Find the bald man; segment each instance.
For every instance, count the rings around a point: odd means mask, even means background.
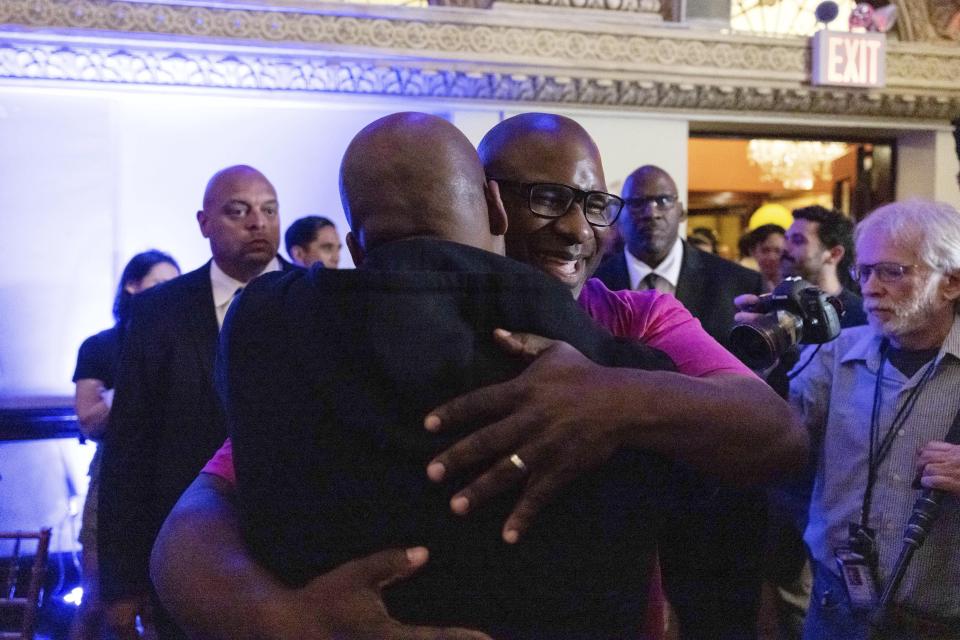
[[[135,638],[135,618],[146,610],[151,589],[148,574],[148,557],[156,534],[167,513],[226,435],[225,423],[211,384],[219,328],[238,289],[260,274],[286,266],[277,255],[279,240],[279,205],[275,189],[264,175],[250,166],[232,166],[213,175],[205,190],[202,208],[196,215],[201,234],[209,241],[212,259],[200,268],[153,289],[134,299],[131,322],[126,331],[110,424],[105,441],[100,498],[100,530],[99,547],[103,598],[108,602],[108,618],[119,638]],[[183,637],[162,615],[157,623],[161,639]]]
[[[722,344],[727,345],[736,310],[732,302],[733,298],[744,293],[762,293],[762,277],[758,273],[691,246],[679,237],[679,225],[687,218],[674,180],[664,169],[653,165],[643,165],[625,179],[622,194],[627,206],[618,220],[619,231],[625,242],[624,250],[606,260],[597,271],[597,277],[612,290],[634,290],[652,288],[674,294],[701,323],[706,331]]]
[[[633,401],[621,406],[629,415],[633,432],[639,424],[648,432],[646,447],[664,447],[673,455],[740,479],[770,474],[770,461],[781,460],[791,449],[785,444],[791,440],[788,416],[777,413],[775,396],[771,413],[760,416],[752,410],[727,412],[714,418],[714,429],[704,430],[691,409],[708,397],[727,394],[733,407],[770,393],[764,386],[741,367],[722,368],[709,354],[721,349],[702,342],[703,332],[682,308],[667,297],[647,292],[636,295],[658,308],[657,314],[635,309],[636,323],[617,326],[619,332],[646,332],[646,338],[662,340],[665,349],[673,339],[681,343],[689,342],[686,360],[680,365],[692,375],[707,376],[689,387],[690,397],[670,406],[678,411],[663,410],[661,422],[643,421],[650,416],[649,405],[639,394],[649,394],[650,385],[617,373],[623,370],[587,371],[574,384],[592,386],[589,395],[604,395],[606,383],[638,393],[623,392],[622,396]],[[561,281],[573,292],[579,292],[597,257],[596,227],[585,218],[586,199],[559,204],[559,215],[548,218],[528,210],[528,198],[510,178],[537,180],[594,193],[589,197],[589,205],[608,204],[617,197],[604,193],[603,174],[595,144],[581,127],[569,119],[541,114],[526,114],[499,124],[481,144],[488,175],[497,177],[489,182],[487,198],[501,201],[511,219],[507,237],[507,249]],[[266,615],[251,616],[246,613],[259,610],[246,604],[234,612],[247,626],[267,622],[288,632],[283,638],[310,635],[296,611],[307,612],[311,602],[317,602],[339,584],[339,597],[367,613],[352,618],[384,626],[378,637],[405,637],[403,628],[382,618],[382,605],[377,604],[375,594],[385,580],[403,578],[422,566],[424,558],[418,553],[409,558],[398,552],[386,552],[370,558],[349,563],[312,583],[310,588],[293,593],[280,588],[237,553],[230,554],[231,575],[253,574],[257,593],[268,593],[272,605]],[[550,424],[550,437],[539,441],[547,446],[537,453],[535,434],[517,432],[528,442],[519,459],[535,461],[528,485],[541,501],[560,490],[565,475],[579,474],[608,455],[621,436],[611,438],[616,426],[595,420],[605,410],[603,397],[590,404],[594,413],[585,418],[591,427],[597,424],[596,434],[564,432],[567,425]],[[225,503],[204,503],[204,490],[210,498],[218,480],[208,476],[198,481],[175,512],[178,517],[168,524],[168,534],[184,525],[186,531],[222,529],[223,521],[232,517]],[[154,564],[163,594],[182,598],[177,607],[197,620],[205,613],[195,608],[203,600],[184,594],[183,584],[175,584],[169,572],[172,550],[168,536],[162,536],[155,558],[165,560],[162,565]],[[516,466],[506,448],[493,472],[510,486],[517,482]],[[598,283],[590,284],[591,302],[585,305],[595,314],[603,306],[615,305],[615,301],[598,297]],[[312,630],[331,624],[349,610],[346,604],[313,621]],[[466,461],[463,452],[450,451],[442,457],[451,475]],[[740,426],[739,438],[710,439],[722,432],[716,428],[721,422]],[[479,504],[497,483],[485,482],[485,488],[473,487],[464,493]],[[563,398],[553,399],[568,408],[584,400],[576,387]],[[213,555],[207,552],[189,563],[195,568],[207,563]],[[664,380],[657,387],[658,398],[676,388]],[[512,527],[530,525],[512,518],[503,534],[509,540]],[[494,440],[497,447],[508,446],[492,430],[485,440]],[[236,531],[228,528],[220,533],[237,543]],[[771,444],[761,455],[755,455],[759,441]],[[449,406],[441,414],[453,421],[456,412]],[[584,366],[579,360],[564,359],[564,366]],[[557,445],[570,455],[550,455]],[[696,332],[680,331],[681,326],[695,325]],[[678,326],[665,330],[668,318]],[[598,220],[593,214],[603,209],[590,208],[591,219]],[[361,599],[353,592],[359,582]],[[549,473],[551,465],[559,467],[556,474]],[[584,450],[570,451],[573,444]],[[580,417],[575,424],[587,426]],[[669,422],[676,429],[668,433]],[[233,637],[230,629],[223,637]],[[685,449],[676,442],[687,442]],[[645,318],[649,325],[641,330]],[[712,451],[708,456],[696,452]]]
[[[696,363],[722,351],[714,340],[702,345],[703,329],[676,332],[696,347],[688,351],[661,339],[655,324],[665,316],[647,313],[650,305],[669,306],[672,322],[697,324],[674,298],[654,291],[610,293],[598,279],[590,279],[600,260],[604,237],[623,215],[602,217],[603,210],[596,206],[606,198],[604,172],[596,144],[577,122],[559,115],[528,113],[505,120],[492,129],[479,144],[479,153],[487,175],[497,187],[509,222],[505,238],[507,255],[536,267],[566,285],[592,317],[617,335],[638,338],[666,350],[681,372],[700,378],[708,376],[715,388],[700,387],[698,394],[729,399],[731,407],[754,402],[782,410],[765,385],[753,376],[744,379],[745,366],[697,370]],[[725,403],[704,405],[691,412],[688,399],[681,403],[685,412],[671,413],[659,406],[655,416],[643,408],[645,389],[625,376],[610,389],[578,394],[577,410],[559,397],[574,390],[550,386],[557,381],[541,378],[529,383],[538,389],[537,398],[516,402],[516,389],[490,389],[437,409],[437,418],[455,430],[476,414],[509,416],[514,428],[527,427],[547,416],[577,425],[625,398],[633,398],[637,406],[616,412],[624,430],[633,430],[633,445],[650,449],[741,485],[776,476],[798,451],[795,425],[787,423],[774,428],[775,414],[727,412]],[[439,459],[439,463],[466,469],[504,453],[496,439],[484,432],[481,442],[467,441]],[[567,194],[554,210],[544,208],[554,193]],[[710,414],[714,429],[705,432],[701,412]],[[535,466],[556,469],[556,465],[541,464],[532,450],[528,455]],[[493,486],[475,486],[484,495],[503,486],[495,482]],[[584,198],[588,197],[595,210],[586,212]],[[522,513],[514,522],[522,529],[525,518]],[[545,487],[535,493],[553,493]]]
[[[760,555],[765,518],[765,499],[760,491],[721,489],[715,493],[704,487],[692,494],[690,508],[677,519],[675,540],[683,542],[661,553],[666,583],[683,632],[689,637],[755,638],[760,589]],[[617,223],[625,244],[624,250],[606,259],[597,271],[597,277],[612,290],[653,289],[673,294],[717,341],[727,346],[736,310],[731,301],[740,294],[762,292],[762,275],[697,248],[679,238],[679,225],[687,218],[674,179],[663,169],[653,165],[643,165],[627,176],[622,191],[626,206]]]
[[[389,610],[402,620],[423,624],[461,625],[481,629],[496,637],[618,638],[636,629],[642,619],[656,537],[657,507],[672,468],[661,458],[637,451],[616,453],[546,506],[523,538],[507,546],[498,534],[513,502],[508,495],[469,518],[456,518],[447,508],[451,485],[434,485],[425,473],[428,461],[460,435],[425,432],[422,419],[433,406],[479,385],[504,381],[523,369],[523,361],[504,353],[493,341],[493,328],[542,334],[565,341],[604,365],[633,367],[652,376],[647,384],[657,386],[657,373],[674,367],[665,355],[638,343],[619,342],[593,324],[562,285],[531,267],[500,256],[506,215],[491,191],[473,147],[452,124],[432,116],[401,114],[379,120],[360,132],[346,151],[341,169],[341,194],[351,229],[347,244],[360,269],[350,272],[316,271],[260,280],[249,287],[231,312],[221,347],[226,406],[236,459],[238,500],[246,537],[256,556],[288,583],[301,584],[357,556],[422,539],[435,558],[417,578],[397,585],[385,594]],[[263,378],[258,370],[272,362],[292,363],[291,371]],[[506,456],[516,477],[526,470],[522,458]]]
[[[512,432],[482,430],[437,457],[436,463],[450,474],[483,466],[516,450],[535,473],[526,483],[524,495],[505,528],[522,531],[541,504],[591,459],[589,452],[569,453],[568,441],[593,438],[591,426],[627,434],[628,443],[681,460],[708,473],[690,486],[685,500],[670,504],[670,536],[660,545],[666,586],[681,620],[681,637],[754,638],[759,586],[757,572],[764,496],[717,485],[716,476],[739,482],[785,471],[797,431],[771,414],[759,414],[756,407],[783,408],[759,379],[727,374],[697,381],[699,400],[680,399],[675,389],[660,388],[657,400],[648,396],[649,388],[634,384],[626,372],[606,381],[607,390],[582,381],[600,377],[583,363],[551,354],[543,358],[543,366],[502,386],[481,390],[438,409],[435,415],[454,432],[469,424],[509,424]],[[506,238],[507,253],[563,281],[595,319],[618,334],[651,340],[653,331],[630,331],[634,318],[655,324],[645,312],[651,299],[677,301],[655,289],[612,294],[597,280],[587,281],[599,262],[603,237],[613,224],[636,230],[630,197],[677,194],[672,179],[656,167],[643,167],[630,176],[625,187],[628,202],[616,219],[602,219],[578,206],[545,211],[545,195],[563,188],[595,193],[606,188],[597,145],[576,121],[556,115],[524,114],[501,122],[482,139],[478,150],[487,172],[499,185],[509,222]],[[670,252],[683,211],[674,197],[666,199],[663,211],[655,199],[645,205],[655,219],[628,248],[641,246],[654,264]],[[487,472],[455,496],[473,505],[504,489],[505,480]],[[691,345],[699,331],[684,336],[691,343],[690,351],[662,344],[682,372],[703,375],[685,368],[687,361],[708,358],[706,348]],[[736,518],[701,518],[700,513],[732,510],[737,507]],[[662,411],[672,405],[684,416]],[[709,397],[727,400],[702,404]]]

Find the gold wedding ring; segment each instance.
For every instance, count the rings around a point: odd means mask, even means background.
[[[517,453],[515,453],[510,456],[509,460],[521,473],[526,474],[528,470],[527,466]]]

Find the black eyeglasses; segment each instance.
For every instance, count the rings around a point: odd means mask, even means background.
[[[655,194],[657,195],[643,196],[625,199],[625,203],[629,209],[637,211],[642,211],[646,209],[648,205],[653,205],[656,209],[663,210],[668,209],[678,202],[678,196],[669,194]]]
[[[526,198],[528,207],[533,214],[547,218],[558,218],[566,214],[574,202],[580,202],[585,217],[589,224],[599,227],[610,226],[617,220],[625,202],[617,196],[601,191],[585,191],[567,185],[555,183],[524,183],[496,178],[489,178],[501,184],[513,185],[519,188]]]
[[[850,270],[851,277],[862,285],[867,282],[872,274],[875,274],[879,281],[887,284],[897,282],[901,280],[905,274],[914,269],[919,268],[920,265],[903,265],[898,263],[888,262],[882,262],[873,264],[864,264],[854,265]]]

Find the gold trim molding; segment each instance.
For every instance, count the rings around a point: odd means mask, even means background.
[[[942,120],[960,116],[960,46],[888,42],[887,88],[877,91],[814,88],[808,85],[809,47],[804,39],[768,39],[672,27],[651,27],[648,21],[618,12],[617,19],[545,19],[541,12],[432,7],[425,9],[326,4],[302,8],[282,6],[267,8],[248,5],[87,0],[0,0],[0,77],[287,90],[424,95],[445,98],[597,105],[650,109],[810,113],[877,118],[901,117]]]

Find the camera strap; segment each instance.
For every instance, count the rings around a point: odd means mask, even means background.
[[[903,404],[895,415],[883,438],[879,440],[879,416],[882,403],[882,385],[883,371],[888,358],[889,341],[885,338],[880,345],[880,362],[876,378],[873,404],[871,417],[867,483],[862,504],[860,523],[862,527],[868,527],[873,491],[879,467],[889,454],[897,434],[912,412],[921,392],[930,378],[937,364],[936,356],[926,365],[924,372],[916,385],[910,392]]]

